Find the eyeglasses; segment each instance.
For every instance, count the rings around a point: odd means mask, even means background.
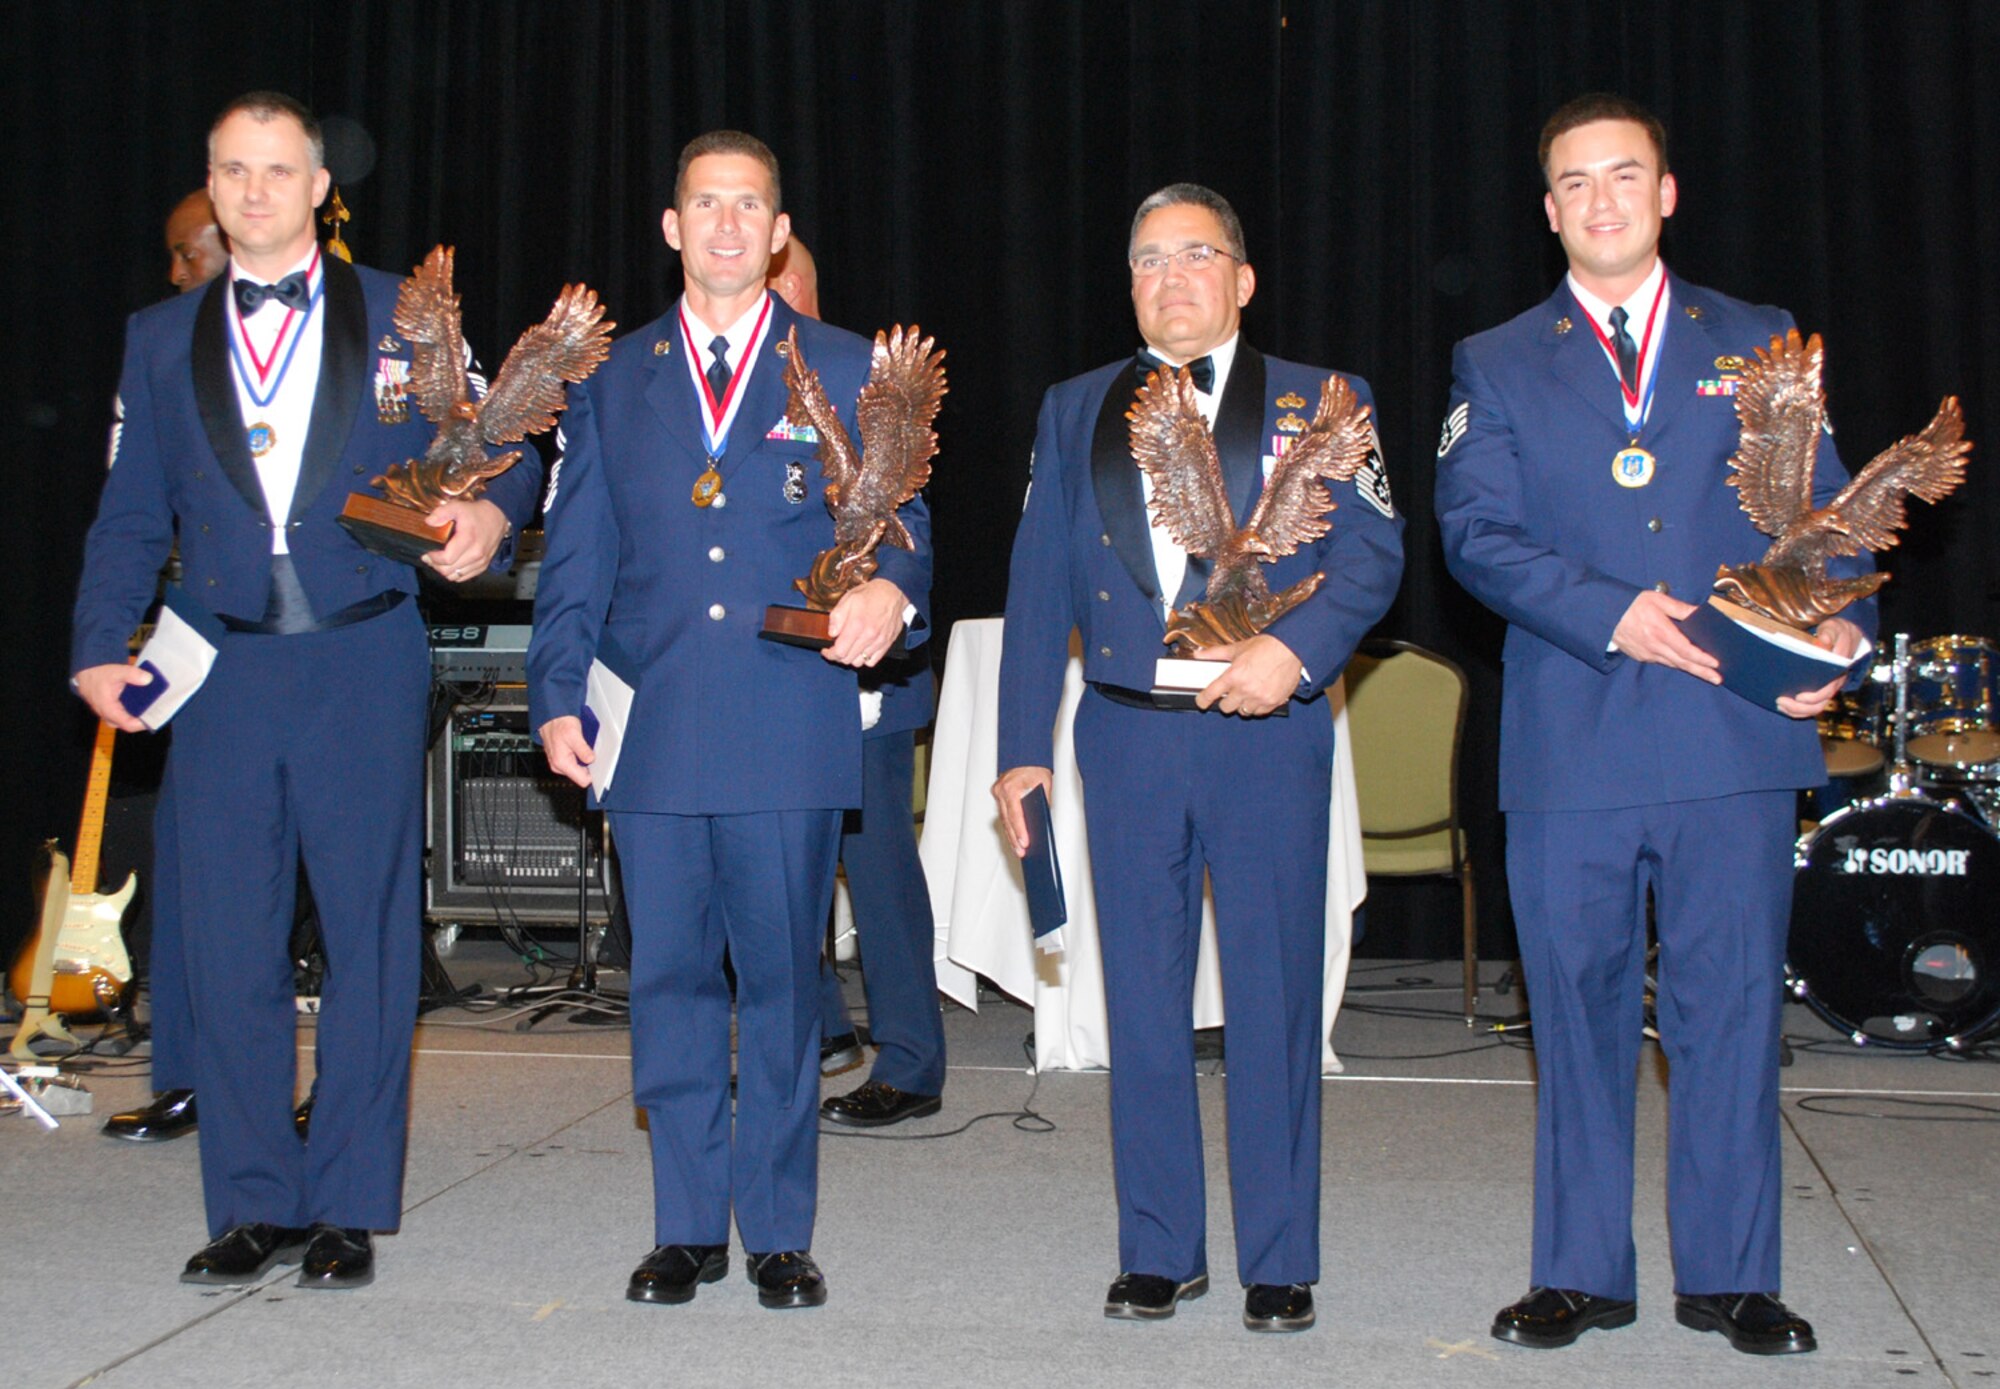
[[[1237,259],[1232,253],[1204,244],[1197,244],[1172,253],[1149,253],[1132,259],[1128,262],[1135,277],[1148,278],[1164,274],[1170,265],[1176,265],[1184,271],[1193,272],[1204,269],[1220,258]]]

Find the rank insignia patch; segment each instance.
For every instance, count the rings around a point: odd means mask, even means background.
[[[1368,459],[1354,475],[1353,482],[1361,498],[1385,517],[1393,519],[1395,513],[1386,468],[1386,463],[1379,437],[1371,428],[1371,451]]]
[[[1442,427],[1436,456],[1442,460],[1466,432],[1469,424],[1469,402],[1461,401],[1449,414]]]

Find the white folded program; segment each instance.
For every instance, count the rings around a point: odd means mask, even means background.
[[[591,789],[601,798],[608,790],[615,774],[634,695],[633,687],[600,660],[594,660],[588,674],[584,710],[585,735],[592,747],[594,758],[589,767]]]
[[[122,698],[127,709],[149,728],[156,730],[165,725],[205,681],[216,659],[218,647],[170,606],[162,606],[151,635],[138,654],[137,665],[153,677],[150,684],[128,686]]]

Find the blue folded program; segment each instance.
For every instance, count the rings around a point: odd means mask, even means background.
[[[1063,926],[1068,918],[1060,867],[1056,851],[1049,802],[1045,790],[1037,786],[1024,795],[1021,802],[1028,835],[1028,851],[1021,861],[1033,932],[1038,939]]]

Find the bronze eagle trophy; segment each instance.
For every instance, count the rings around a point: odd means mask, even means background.
[[[1204,597],[1171,614],[1163,642],[1185,653],[1248,639],[1315,592],[1326,577],[1318,572],[1273,595],[1260,567],[1329,532],[1335,504],[1326,482],[1350,480],[1369,459],[1374,441],[1370,407],[1361,404],[1353,388],[1337,374],[1323,384],[1315,418],[1277,460],[1247,524],[1237,527],[1211,431],[1200,417],[1192,375],[1185,367],[1152,371],[1127,414],[1133,457],[1152,484],[1151,516],[1188,554],[1213,561]]]
[[[915,546],[896,511],[927,483],[939,444],[932,424],[947,390],[942,351],[914,325],[875,334],[869,379],[858,396],[855,413],[862,444],[858,450],[798,344],[796,326],[788,333],[785,345],[786,418],[795,424],[808,424],[817,434],[826,505],[834,520],[836,544],[818,555],[806,576],[793,582],[808,604],[805,610],[775,605],[767,608],[764,637],[815,648],[827,646],[826,616],[843,595],[872,578],[879,567],[873,553],[883,543],[907,550]]]
[[[1761,532],[1776,537],[1758,564],[1719,567],[1714,587],[1718,596],[1804,631],[1875,591],[1891,576],[1883,570],[1848,580],[1828,577],[1826,560],[1894,547],[1906,522],[1906,494],[1935,504],[1961,484],[1971,442],[1963,438],[1963,418],[1957,397],[1947,397],[1923,432],[1901,439],[1868,462],[1825,508],[1812,505],[1814,464],[1825,419],[1822,339],[1816,334],[1804,342],[1794,329],[1755,351],[1756,360],[1744,369],[1734,397],[1741,430],[1728,484],[1739,488],[1742,508]]]
[[[377,377],[378,413],[389,423],[408,414],[402,397],[411,395],[437,432],[424,458],[393,465],[371,482],[386,493],[386,500],[366,493],[351,493],[340,520],[367,548],[411,563],[449,540],[450,527],[430,527],[423,518],[445,500],[478,498],[489,481],[520,461],[524,451],[515,447],[488,456],[484,446],[516,444],[551,427],[565,406],[564,384],[584,381],[608,356],[613,328],[596,293],[580,283],[564,286],[546,320],[522,334],[484,395],[473,392],[461,323],[460,299],[452,284],[454,249],[440,245],[403,281],[393,319],[396,330],[411,346],[407,380]]]

